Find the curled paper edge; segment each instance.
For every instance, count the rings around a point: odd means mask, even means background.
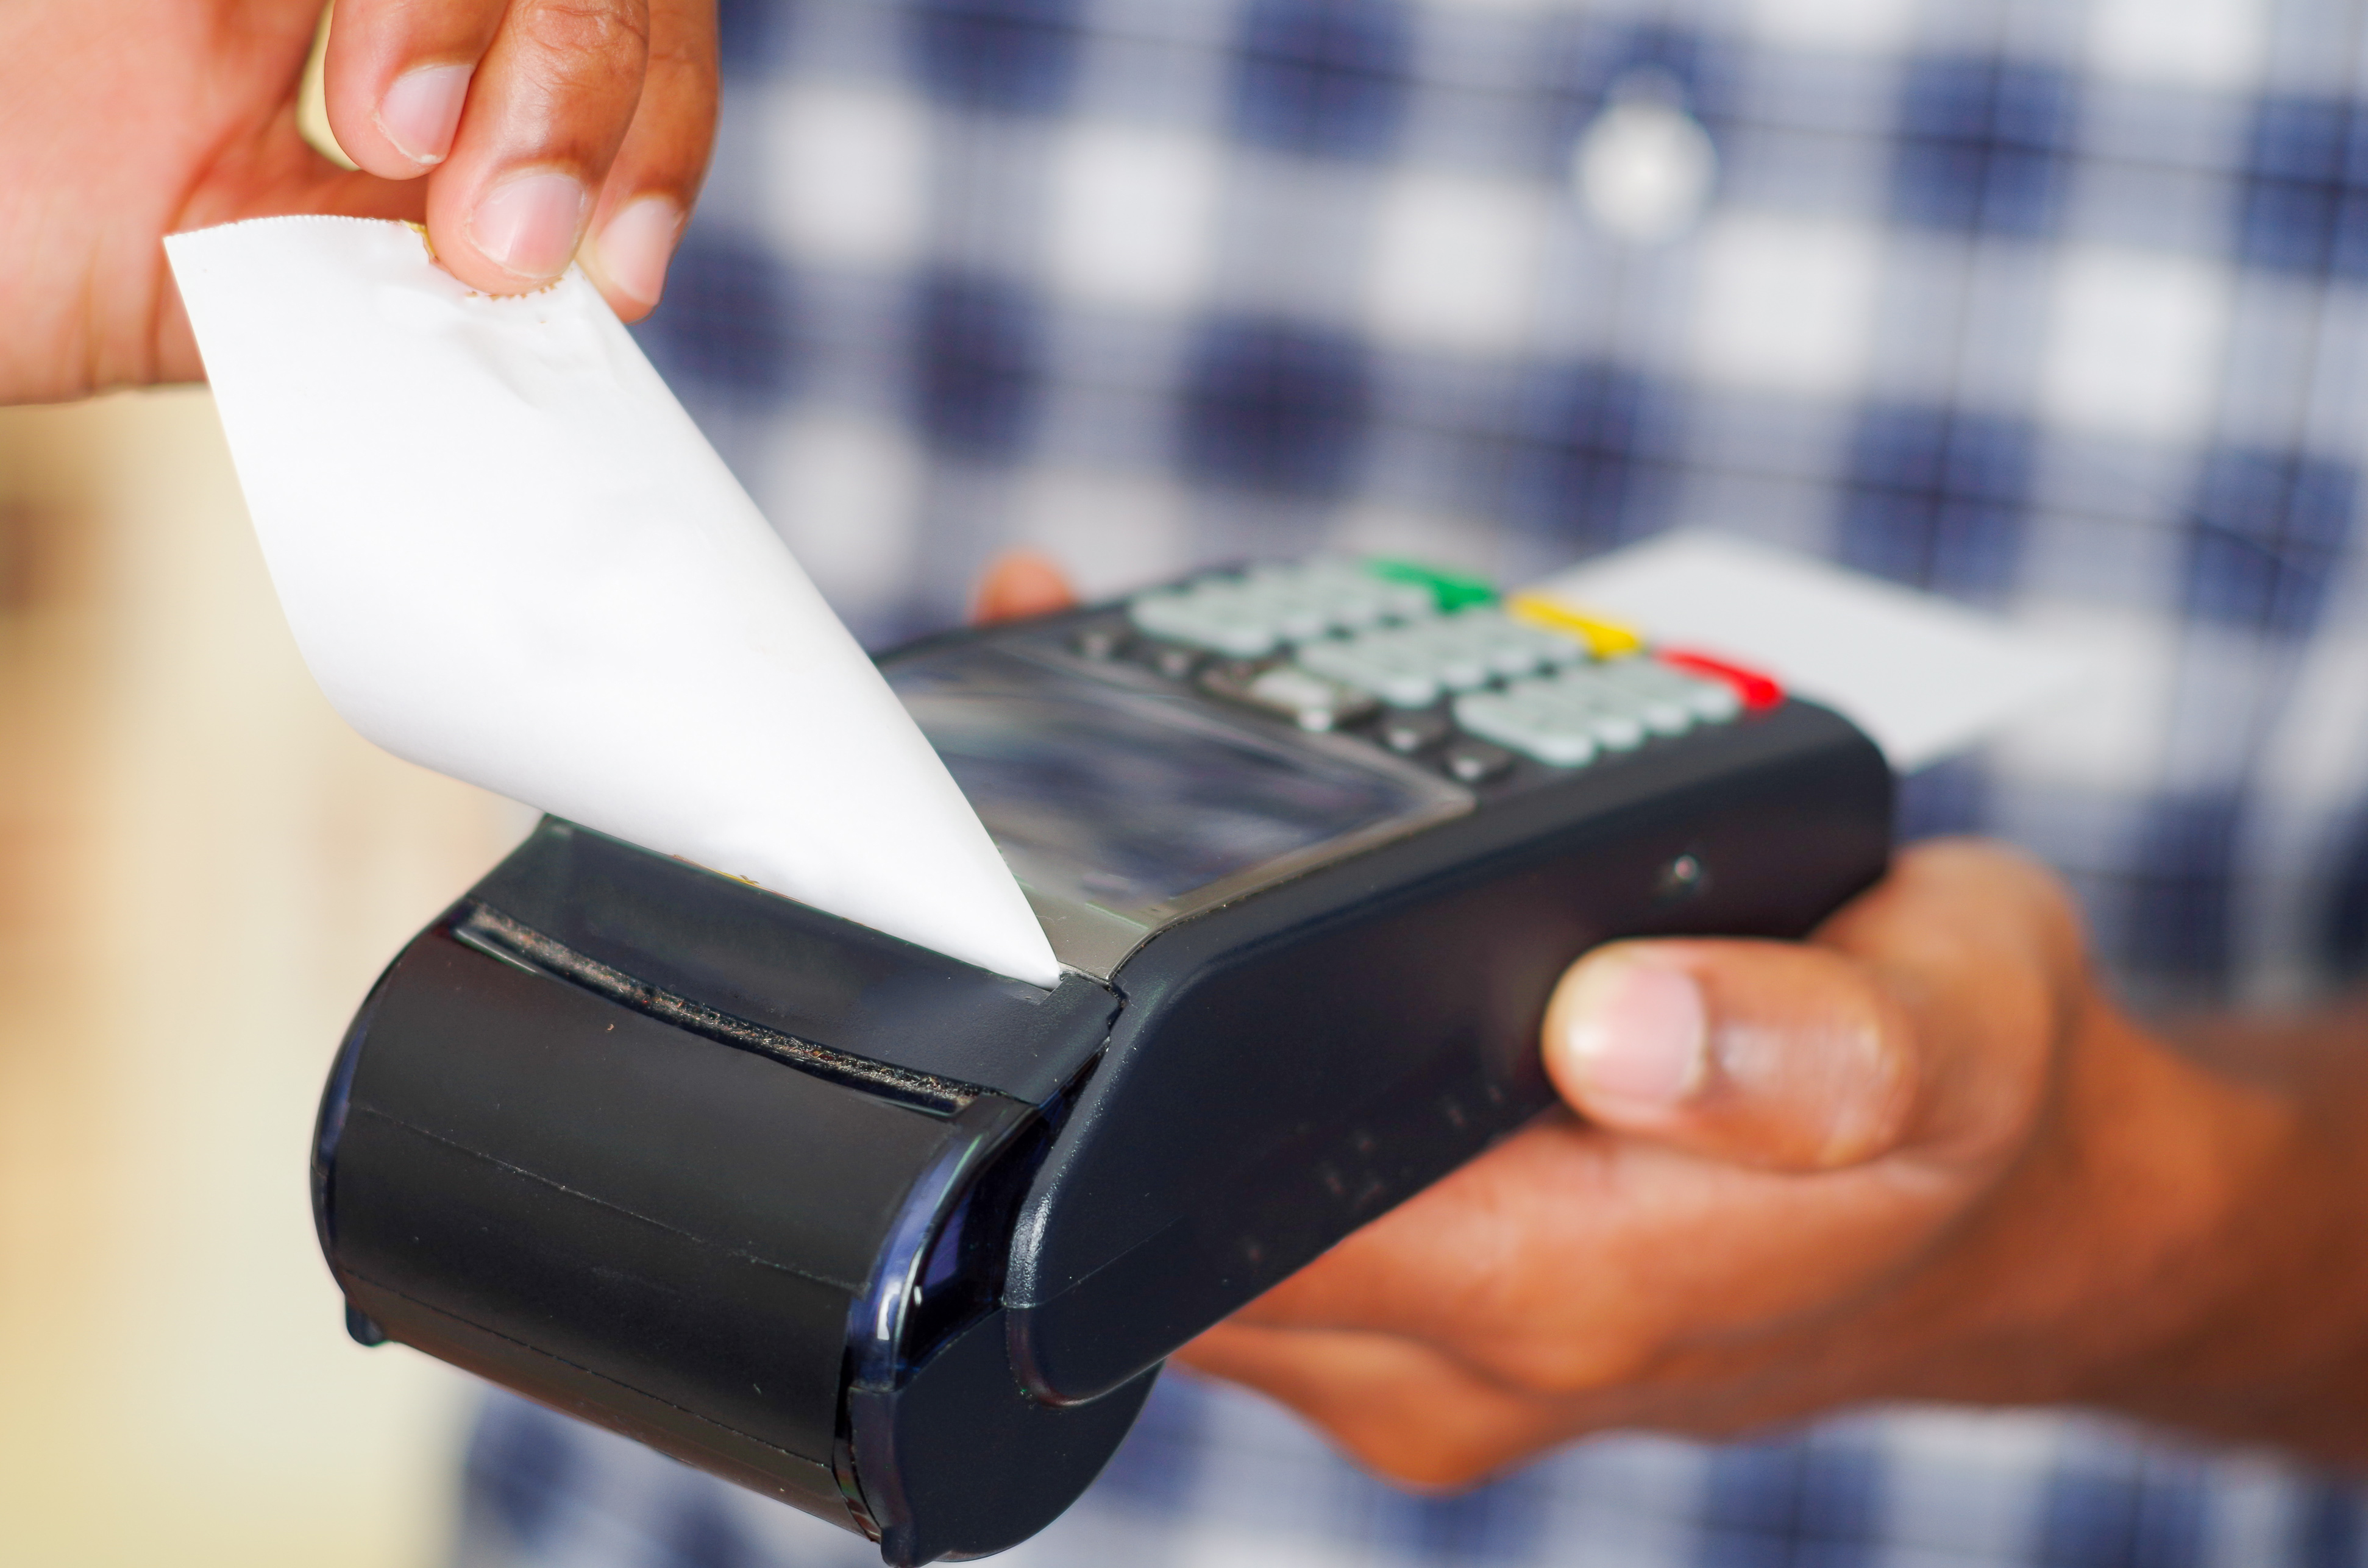
[[[434,265],[409,226],[368,219],[257,219],[166,240],[272,579],[309,669],[341,717],[384,750],[655,851],[677,857],[1011,977],[1049,988],[1061,973],[1048,939],[973,810],[894,694],[580,271],[536,296],[477,296]]]

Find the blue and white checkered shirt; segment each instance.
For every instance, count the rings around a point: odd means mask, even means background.
[[[725,6],[727,105],[716,174],[644,343],[849,620],[877,642],[956,620],[976,569],[1009,544],[1048,547],[1099,592],[1226,557],[1341,549],[1425,556],[1518,582],[1610,544],[1683,523],[1755,534],[2044,625],[2094,654],[2095,689],[2058,718],[1909,783],[1909,830],[1971,827],[2025,844],[2063,870],[2085,900],[2105,962],[2143,999],[2293,1000],[2357,972],[2368,943],[2368,557],[2358,523],[2368,417],[2368,3],[2342,0],[750,0]],[[1579,1444],[1468,1496],[1423,1501],[1367,1478],[1252,1396],[1171,1376],[1102,1482],[1013,1564],[1590,1564],[1768,1568],[2356,1564],[2368,1551],[2351,1492],[2271,1456],[2179,1448],[2113,1424],[2037,1413],[1880,1412],[1726,1448],[1619,1435]],[[877,1561],[863,1542],[519,1403],[490,1405],[472,1450],[459,1561],[474,1568],[805,1568]]]

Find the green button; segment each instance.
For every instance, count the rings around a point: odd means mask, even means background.
[[[1493,603],[1498,596],[1494,586],[1484,579],[1469,574],[1431,567],[1412,562],[1388,558],[1370,558],[1363,562],[1366,571],[1381,578],[1421,586],[1431,592],[1438,608],[1444,613],[1452,613],[1473,607]]]

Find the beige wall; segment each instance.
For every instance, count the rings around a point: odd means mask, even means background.
[[[388,1565],[436,1561],[468,1397],[465,1380],[401,1346],[366,1352],[349,1343],[310,1230],[304,1157],[319,1080],[347,1015],[403,938],[462,888],[523,828],[518,810],[380,754],[343,729],[308,680],[274,605],[206,394],[182,390],[50,409],[0,410],[0,1565]]]

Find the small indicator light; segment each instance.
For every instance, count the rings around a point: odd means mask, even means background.
[[[1664,664],[1684,672],[1719,681],[1730,687],[1747,708],[1754,710],[1770,709],[1783,702],[1785,694],[1780,683],[1768,676],[1725,660],[1692,651],[1661,650],[1657,656]]]
[[[1494,602],[1498,596],[1493,585],[1476,576],[1393,558],[1372,558],[1363,563],[1366,571],[1383,579],[1422,586],[1432,594],[1436,606],[1444,614]]]
[[[1629,625],[1581,612],[1533,593],[1520,593],[1507,600],[1507,614],[1534,626],[1583,642],[1597,659],[1606,660],[1626,656],[1643,650],[1644,636]]]

